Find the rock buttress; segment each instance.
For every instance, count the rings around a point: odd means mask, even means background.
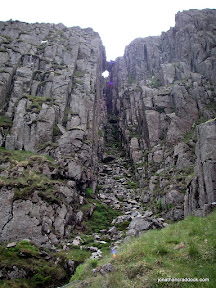
[[[201,10],[195,10],[184,11],[176,15],[176,26],[156,37],[138,38],[127,46],[123,57],[118,57],[113,65],[109,64],[112,85],[109,89],[109,105],[111,112],[118,117],[119,134],[124,146],[134,163],[135,169],[142,189],[143,201],[147,206],[150,202],[154,203],[155,211],[163,211],[164,216],[175,220],[183,217],[183,208],[184,196],[188,184],[193,176],[193,169],[195,162],[195,156],[194,152],[196,139],[195,132],[197,125],[215,117],[216,106],[215,89],[215,67],[216,59],[215,40],[216,10]]]
[[[30,237],[38,243],[46,243],[57,244],[68,232],[67,226],[76,222],[76,214],[82,201],[79,195],[85,195],[85,189],[90,187],[94,191],[96,186],[97,178],[97,161],[99,144],[98,135],[99,127],[103,127],[105,108],[103,104],[103,79],[101,75],[105,67],[105,51],[99,35],[89,28],[83,29],[78,27],[68,28],[61,24],[29,24],[15,21],[0,22],[0,41],[1,45],[0,54],[0,93],[1,119],[0,144],[8,150],[23,150],[53,156],[58,167],[58,172],[49,177],[66,181],[61,188],[60,183],[50,183],[49,188],[53,190],[54,201],[48,201],[49,205],[43,202],[45,197],[41,191],[45,191],[44,185],[40,184],[24,195],[16,191],[28,190],[24,183],[13,186],[9,180],[12,176],[12,171],[16,165],[21,167],[20,177],[24,180],[30,179],[31,168],[27,163],[15,164],[13,159],[9,155],[7,161],[1,164],[2,168],[8,166],[8,176],[0,175],[9,179],[2,180],[2,195],[8,195],[2,201],[6,216],[1,218],[1,240],[21,239]],[[37,173],[46,174],[38,163],[38,168],[33,169],[33,175]]]

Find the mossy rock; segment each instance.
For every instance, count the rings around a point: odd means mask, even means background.
[[[13,270],[14,266],[25,271],[27,277],[8,280],[4,279],[0,281],[0,287],[17,288],[23,287],[24,288],[36,288],[40,287],[42,288],[55,287],[52,285],[63,285],[67,281],[68,277],[67,272],[63,268],[63,263],[67,261],[65,257],[58,257],[58,263],[59,264],[55,263],[58,256],[56,253],[52,253],[47,250],[42,253],[41,254],[42,250],[31,242],[23,240],[17,243],[15,247],[7,248],[4,244],[0,248],[0,269],[3,268],[8,271]],[[44,257],[44,255],[49,255],[49,262]]]
[[[42,108],[42,104],[45,103],[49,105],[52,105],[53,103],[53,99],[50,97],[41,96],[29,95],[24,95],[23,98],[26,98],[30,102],[26,109],[27,112],[33,112],[38,114],[41,110]]]

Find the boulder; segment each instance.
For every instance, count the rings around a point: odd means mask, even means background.
[[[144,220],[146,219],[140,218],[133,218],[128,228],[128,230],[131,230],[132,229],[139,232],[145,230],[149,230],[151,228],[152,224],[151,222]]]

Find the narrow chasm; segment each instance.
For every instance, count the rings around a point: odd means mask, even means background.
[[[194,277],[210,277],[215,258],[213,251],[215,238],[214,229],[208,229],[207,220],[194,217],[183,220],[187,215],[205,216],[211,212],[216,204],[215,183],[216,147],[216,106],[215,47],[212,39],[215,39],[216,13],[214,9],[200,11],[195,9],[177,13],[176,26],[160,36],[136,39],[125,48],[124,55],[114,61],[106,62],[105,49],[99,35],[90,28],[66,27],[62,24],[31,24],[15,21],[0,22],[0,244],[0,287],[28,288],[79,287],[131,287],[131,283],[140,287],[157,286],[156,279],[162,276],[191,277],[188,273],[194,269],[194,259],[199,267],[192,272]],[[179,257],[180,261],[171,264],[167,263]],[[195,224],[203,221],[202,229]],[[209,271],[203,274],[203,265]],[[181,276],[178,271],[185,271]]]

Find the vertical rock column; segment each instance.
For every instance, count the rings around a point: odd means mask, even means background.
[[[216,120],[214,119],[202,124],[197,127],[197,134],[198,140],[196,146],[196,161],[195,172],[197,176],[193,179],[188,188],[185,197],[185,202],[184,209],[185,216],[192,214],[205,215],[211,208],[212,203],[216,202],[216,144]]]

